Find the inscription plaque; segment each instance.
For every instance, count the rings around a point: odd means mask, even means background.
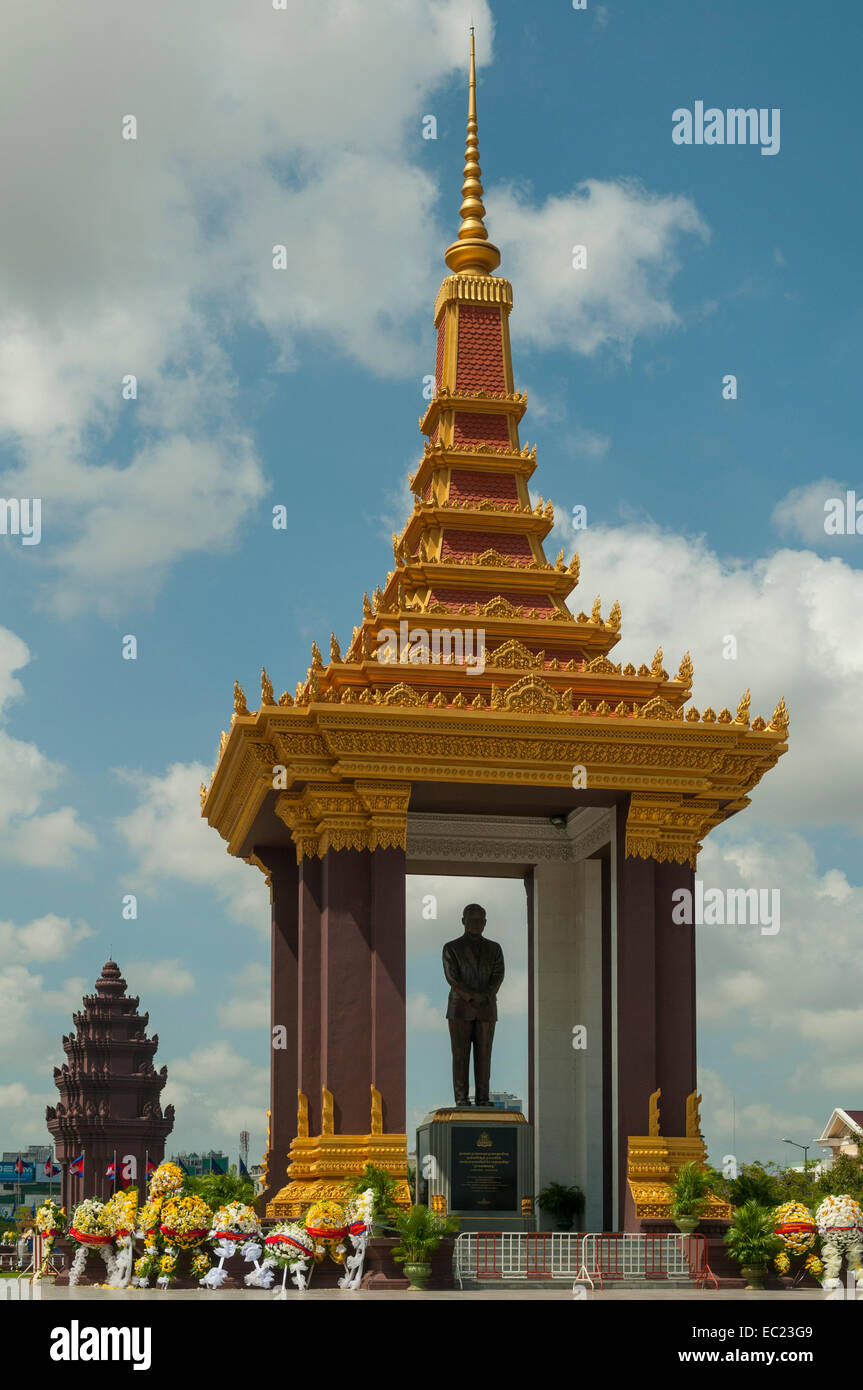
[[[457,1212],[518,1212],[517,1171],[517,1134],[514,1128],[492,1124],[487,1127],[459,1125],[451,1134],[450,1209]]]

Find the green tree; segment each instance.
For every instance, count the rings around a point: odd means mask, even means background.
[[[234,1202],[239,1202],[249,1205],[253,1205],[256,1195],[254,1185],[250,1180],[240,1177],[236,1167],[232,1167],[226,1174],[211,1173],[200,1176],[186,1176],[183,1186],[184,1194],[200,1196],[214,1212],[221,1206]]]

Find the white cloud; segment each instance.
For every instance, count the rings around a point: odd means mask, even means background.
[[[751,563],[717,555],[702,537],[686,537],[663,530],[650,521],[574,531],[563,508],[547,549],[562,544],[579,549],[582,579],[569,605],[589,610],[600,585],[606,614],[615,598],[622,604],[622,639],[611,655],[615,661],[649,662],[658,644],[663,646],[665,668],[673,675],[685,650],[691,650],[695,671],[694,704],[734,710],[745,688],[751,689],[751,710],[769,719],[780,695],[786,698],[791,720],[790,749],[753,793],[753,805],[744,815],[751,832],[756,825],[849,824],[863,834],[863,803],[859,791],[858,769],[863,763],[863,723],[859,717],[863,646],[853,638],[863,606],[863,573],[837,557],[823,558],[810,551],[781,550]],[[736,637],[737,659],[724,659],[725,638]]]
[[[10,835],[3,851],[5,858],[13,859],[20,865],[31,867],[74,868],[79,852],[98,848],[98,842],[94,834],[79,821],[77,812],[69,805],[55,811],[31,817],[18,826]]]
[[[217,1040],[198,1047],[185,1057],[168,1059],[168,1080],[163,1093],[163,1104],[172,1103],[176,1106],[178,1130],[174,1137],[174,1143],[188,1142],[200,1151],[210,1147],[232,1149],[242,1128],[250,1131],[250,1152],[255,1155],[264,1151],[269,1074],[267,1066],[257,1066],[238,1053],[225,1040]]]
[[[790,540],[797,540],[808,546],[823,546],[828,542],[834,546],[853,544],[854,538],[843,535],[832,537],[825,532],[825,505],[830,499],[843,498],[843,516],[846,485],[835,480],[825,477],[794,489],[776,503],[770,518],[781,534]]]
[[[195,977],[191,971],[175,958],[171,959],[167,958],[155,961],[131,961],[123,972],[129,983],[129,990],[136,994],[151,995],[164,995],[176,997],[193,993],[196,987]]]
[[[62,764],[48,758],[35,744],[12,737],[4,727],[0,727],[0,856],[28,867],[68,868],[74,866],[80,852],[96,848],[95,836],[80,821],[74,808],[67,806],[39,814],[42,804],[66,780],[67,773]],[[0,627],[0,719],[4,714],[6,705],[23,696],[23,686],[13,673],[31,662],[31,654],[26,644],[10,630]]]
[[[138,805],[115,823],[137,861],[135,872],[145,888],[158,895],[172,879],[212,889],[227,906],[232,916],[268,936],[270,928],[268,892],[261,872],[228,854],[225,844],[200,815],[200,782],[209,780],[212,769],[198,763],[171,765],[163,776],[123,771],[118,774],[138,792]]]
[[[267,1031],[270,1025],[270,972],[268,967],[256,962],[250,962],[235,976],[236,992],[223,1004],[219,1004],[217,1014],[219,1021],[223,1027],[247,1030],[251,1029]],[[293,1021],[289,1013],[283,1021],[288,1025]]]
[[[608,347],[628,358],[635,337],[675,327],[680,321],[669,297],[669,285],[679,265],[680,243],[685,235],[707,239],[707,229],[690,199],[677,195],[655,195],[633,182],[604,182],[587,179],[570,194],[550,197],[539,207],[531,205],[522,190],[491,188],[486,201],[496,242],[506,247],[506,274],[515,283],[519,341],[543,348],[560,347],[586,355]],[[573,246],[587,247],[587,269],[573,269]]]
[[[429,1032],[440,1033],[443,1026],[444,1013],[439,1003],[433,1005],[425,994],[416,994],[407,996],[406,1005],[406,1025],[408,1033],[417,1032]]]
[[[67,955],[81,942],[94,934],[91,928],[84,922],[73,923],[67,918],[62,918],[54,914],[48,914],[18,928],[10,921],[0,921],[0,960],[3,964],[44,962],[60,959]]]
[[[231,545],[255,516],[267,486],[254,446],[239,430],[233,334],[264,329],[271,341],[275,372],[293,367],[310,336],[367,370],[418,377],[429,365],[429,314],[457,217],[457,200],[439,201],[440,161],[430,164],[420,123],[445,85],[465,84],[467,23],[479,26],[481,65],[492,60],[494,27],[489,0],[348,0],[334,9],[315,0],[292,0],[289,13],[212,0],[203,24],[197,9],[152,0],[144,34],[133,10],[93,0],[52,15],[53,45],[44,45],[42,11],[23,8],[5,34],[5,79],[0,99],[18,136],[0,213],[0,435],[20,451],[1,481],[7,495],[40,496],[44,507],[44,544],[27,558],[48,602],[63,616],[92,608],[106,614],[154,594],[178,560]],[[493,235],[504,249],[504,271],[520,280],[520,330],[528,341],[587,353],[610,343],[626,354],[635,335],[678,322],[667,292],[680,236],[704,230],[688,199],[655,196],[633,185],[592,183],[537,207],[508,190],[494,192],[487,194]],[[570,244],[580,238],[591,243],[590,274],[568,271]],[[123,400],[120,379],[131,372],[138,378],[138,400]],[[123,140],[120,123],[127,112],[138,119],[137,140]],[[272,247],[287,247],[287,270],[273,270]],[[57,207],[62,208],[62,247],[57,243]]]
[[[739,1098],[714,1070],[699,1066],[698,1085],[703,1097],[703,1111],[710,1158],[714,1165],[720,1166],[723,1154],[731,1153],[732,1134],[738,1162],[750,1162],[756,1158],[767,1159],[782,1152],[782,1137],[815,1136],[820,1132],[830,1112],[827,1107],[819,1124],[815,1113],[774,1104],[768,1100],[759,1099],[741,1103]]]

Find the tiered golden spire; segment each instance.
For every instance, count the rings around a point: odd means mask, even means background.
[[[484,224],[485,209],[482,199],[483,191],[479,158],[478,129],[476,103],[475,31],[471,26],[470,35],[469,98],[464,174],[462,189],[461,222],[457,240],[445,252],[445,262],[451,270],[460,275],[489,275],[501,262],[500,250],[488,240],[488,233]]]

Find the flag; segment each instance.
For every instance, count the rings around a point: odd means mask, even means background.
[[[25,1166],[19,1154],[19,1156],[14,1166],[16,1173],[21,1174],[24,1172]]]
[[[45,1175],[51,1177],[58,1176],[60,1173],[60,1168],[50,1159],[45,1162],[44,1169]]]
[[[146,1173],[148,1177],[155,1172],[155,1166],[152,1161],[148,1159],[146,1163]]]
[[[240,1177],[246,1179],[250,1176],[246,1165],[241,1155],[239,1158],[239,1169]]]
[[[105,1176],[111,1178],[115,1178],[115,1164],[113,1160],[106,1170]]]
[[[178,1158],[175,1162],[185,1176],[190,1176],[190,1169],[181,1161]]]
[[[83,1151],[80,1156],[71,1161],[69,1168],[69,1175],[83,1176],[84,1160]]]

